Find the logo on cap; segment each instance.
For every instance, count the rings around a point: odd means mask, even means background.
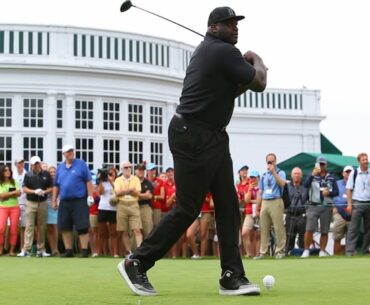
[[[228,8],[229,14],[230,18],[231,17],[235,16],[235,14],[234,10],[233,10],[230,8]]]

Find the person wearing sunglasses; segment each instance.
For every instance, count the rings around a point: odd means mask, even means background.
[[[140,246],[143,240],[142,230],[142,226],[139,203],[139,195],[141,191],[141,183],[138,177],[132,175],[132,166],[130,162],[126,161],[121,164],[122,175],[115,180],[114,185],[114,191],[118,199],[117,210],[117,225],[116,227],[117,231],[122,232],[122,239],[127,255],[131,255],[131,243],[129,234],[130,230],[134,233],[137,246]]]

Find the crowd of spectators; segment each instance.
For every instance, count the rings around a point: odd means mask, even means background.
[[[63,149],[65,161],[57,167],[47,165],[36,155],[29,160],[30,169],[27,173],[24,167],[24,159],[14,160],[14,173],[9,165],[0,166],[0,255],[24,257],[34,255],[40,257],[56,256],[69,257],[110,256],[118,258],[129,255],[176,204],[176,187],[174,169],[170,167],[160,173],[156,164],[143,162],[134,166],[128,161],[122,162],[118,168],[112,167],[89,171],[85,161],[74,158],[74,148],[67,144]],[[271,153],[266,156],[266,172],[261,174],[245,165],[238,170],[239,178],[235,186],[240,205],[241,226],[240,231],[240,251],[245,257],[259,259],[269,256],[281,259],[288,255],[294,255],[306,258],[311,255],[328,256],[327,243],[331,231],[334,245],[332,253],[352,256],[358,253],[368,254],[370,239],[370,172],[368,168],[368,157],[366,153],[360,153],[357,158],[360,167],[344,166],[342,174],[343,178],[336,181],[333,175],[327,171],[327,160],[322,156],[318,157],[311,172],[305,176],[298,166],[290,172],[291,180],[287,180],[285,172],[277,167],[277,156]],[[184,257],[197,259],[207,256],[219,256],[212,194],[208,192],[199,216],[167,254],[169,258]],[[286,191],[288,195],[288,204],[282,193]]]

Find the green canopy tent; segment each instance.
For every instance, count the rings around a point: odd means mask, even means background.
[[[284,161],[277,164],[278,167],[286,172],[287,175],[290,179],[290,174],[293,168],[297,166],[301,168],[304,174],[305,175],[310,174],[315,165],[316,159],[318,156],[322,156],[326,158],[328,162],[327,167],[328,171],[334,174],[337,178],[341,178],[341,174],[343,169],[345,165],[350,165],[354,167],[358,167],[358,163],[356,157],[350,156],[345,156],[336,154],[306,153],[300,153]]]

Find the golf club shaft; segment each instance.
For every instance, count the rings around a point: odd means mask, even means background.
[[[155,13],[139,7],[134,5],[131,5],[134,7],[141,10],[146,12],[163,19],[168,21],[179,26],[188,30],[204,38],[204,35],[200,34],[200,33],[185,26],[174,21],[162,16]]]

